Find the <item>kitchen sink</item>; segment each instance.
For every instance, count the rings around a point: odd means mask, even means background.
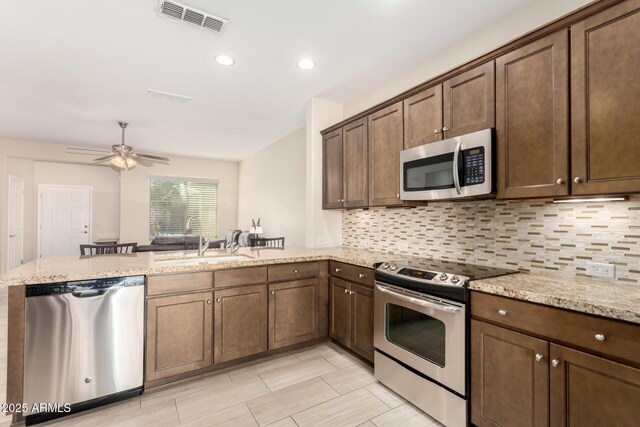
[[[195,265],[202,264],[226,262],[239,261],[254,258],[250,256],[242,254],[236,255],[222,255],[198,257],[190,256],[186,256],[182,258],[172,259],[156,259],[155,264],[161,266],[184,265]]]

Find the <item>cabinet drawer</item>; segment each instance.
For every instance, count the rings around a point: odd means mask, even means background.
[[[371,286],[374,284],[374,270],[372,269],[334,261],[330,261],[330,273],[332,276],[359,283]]]
[[[149,276],[147,280],[147,295],[151,296],[200,290],[213,289],[213,276],[212,272],[197,272],[195,273],[187,273],[153,276]]]
[[[214,271],[214,278],[215,288],[222,288],[241,285],[245,285],[265,283],[267,280],[267,266],[262,267],[254,267],[228,270]]]
[[[631,362],[640,365],[640,326],[618,321],[546,306],[473,291],[471,299],[471,310],[472,316],[488,320],[505,326],[524,331],[575,347],[584,349],[602,355]]]
[[[307,278],[313,278],[319,275],[319,262],[306,262],[304,263],[297,263],[277,265],[272,265],[268,266],[268,278],[269,282],[295,280]]]

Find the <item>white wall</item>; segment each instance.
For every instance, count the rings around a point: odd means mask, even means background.
[[[152,167],[145,167],[139,166],[121,174],[121,184],[120,237],[121,241],[136,242],[146,245],[149,241],[149,184],[150,177],[159,176],[207,179],[218,180],[218,234],[220,238],[224,237],[226,230],[237,227],[238,211],[238,162],[198,159],[174,156],[170,156],[170,165],[156,165]]]
[[[305,205],[306,135],[305,128],[301,128],[288,135],[240,162],[239,166],[238,217],[238,228],[248,230],[252,219],[260,218],[265,237],[277,237],[284,236],[286,245],[305,245]]]
[[[416,58],[419,62],[416,66],[402,72],[397,77],[369,90],[365,96],[344,103],[344,118],[349,117],[397,95],[434,77],[482,55],[556,19],[592,2],[588,0],[536,0],[519,9],[512,12],[502,19],[487,26],[469,35],[459,42],[452,45],[442,46],[441,53],[424,58]]]
[[[97,239],[118,237],[120,233],[120,172],[108,166],[75,164],[51,162],[35,162],[35,177],[36,195],[38,185],[56,185],[89,186],[93,188],[92,222],[91,229],[91,243]]]

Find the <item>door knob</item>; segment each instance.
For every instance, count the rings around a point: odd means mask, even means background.
[[[551,363],[554,368],[559,366],[560,362],[560,360],[558,359],[553,359],[551,362]]]
[[[88,234],[88,231],[82,231],[83,234]]]
[[[564,179],[560,178],[558,180],[557,178],[556,184],[559,185],[563,185],[565,183]]]
[[[578,184],[582,182],[582,179],[579,177],[575,177],[574,179],[574,183]]]
[[[12,238],[17,236],[14,234],[10,234],[9,237]]]
[[[538,362],[542,361],[544,357],[543,355],[538,353],[538,354],[535,355],[535,360]]]

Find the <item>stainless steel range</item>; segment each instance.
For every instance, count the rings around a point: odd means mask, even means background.
[[[377,266],[374,299],[374,323],[375,375],[377,379],[446,426],[466,426],[469,422],[468,398],[469,394],[469,295],[468,284],[470,280],[492,277],[516,272],[515,271],[436,260],[415,258],[382,263]]]

